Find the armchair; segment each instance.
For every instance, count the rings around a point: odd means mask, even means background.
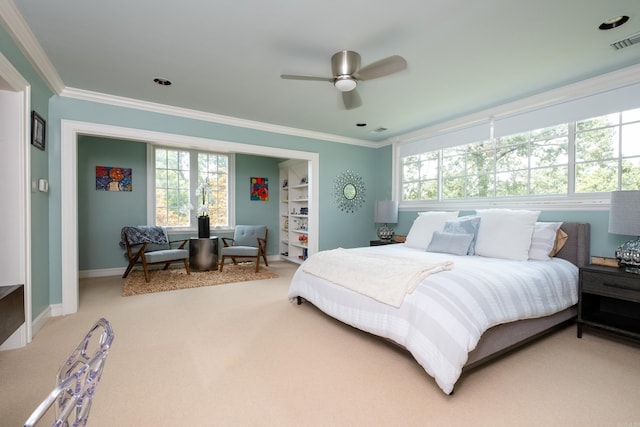
[[[255,258],[256,262],[255,272],[259,271],[260,258],[263,258],[265,265],[268,266],[266,255],[266,251],[267,235],[268,231],[266,225],[237,225],[234,234],[234,238],[229,238],[221,237],[224,245],[221,249],[221,253],[220,272],[222,272],[226,258],[231,258],[235,265],[237,258]]]
[[[121,231],[121,240],[120,244],[126,248],[126,254],[129,264],[125,272],[122,277],[126,278],[132,269],[137,264],[141,264],[143,268],[146,282],[150,281],[148,266],[155,264],[164,264],[164,270],[168,269],[170,264],[176,262],[183,262],[187,273],[190,274],[190,270],[188,262],[189,252],[184,248],[188,239],[176,241],[169,241],[165,229],[158,226],[139,226],[135,227],[123,227]],[[171,245],[181,243],[178,248],[174,249]]]

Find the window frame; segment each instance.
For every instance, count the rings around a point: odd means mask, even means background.
[[[235,154],[216,151],[209,151],[204,149],[179,146],[156,144],[147,144],[147,224],[156,225],[156,168],[155,157],[156,149],[173,150],[178,151],[189,152],[190,156],[190,184],[189,195],[190,203],[193,207],[189,215],[190,223],[188,226],[164,226],[169,234],[188,234],[197,232],[197,209],[198,205],[194,190],[198,187],[197,180],[198,172],[191,167],[193,164],[198,165],[197,157],[199,153],[210,154],[221,156],[226,156],[228,160],[227,183],[227,201],[228,205],[227,214],[228,225],[224,226],[211,227],[218,233],[231,232],[235,229],[235,183],[236,179],[235,166]]]
[[[604,114],[595,117],[564,122],[568,127],[567,140],[567,160],[566,167],[568,172],[567,193],[560,194],[538,195],[463,198],[455,199],[443,199],[444,172],[442,168],[444,151],[448,149],[482,142],[483,141],[467,142],[457,145],[444,145],[428,151],[401,156],[400,143],[393,143],[393,164],[392,168],[393,184],[393,198],[399,201],[400,210],[443,209],[472,210],[477,208],[479,203],[486,207],[522,208],[533,209],[603,210],[608,208],[610,197],[610,191],[587,193],[576,193],[576,148],[577,122],[608,115]],[[404,158],[437,152],[438,162],[438,178],[437,199],[427,200],[403,200]],[[640,126],[640,120],[636,119],[626,123],[622,118],[624,113],[640,109],[632,108],[612,113],[620,116],[617,123],[606,127],[611,128],[617,128],[618,135],[617,178],[617,190],[623,186],[621,164],[626,159],[635,159],[639,156],[624,156],[622,152],[622,128],[632,122]],[[528,177],[528,188],[531,184],[531,172],[535,169],[531,165],[531,139],[529,143],[528,166],[526,170]],[[487,134],[492,133],[492,123],[488,122]],[[495,180],[498,173],[494,163],[493,179]],[[557,127],[552,124],[546,128]],[[463,178],[468,176],[467,169]],[[538,129],[532,129],[524,132],[530,132]]]

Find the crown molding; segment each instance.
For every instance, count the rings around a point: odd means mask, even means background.
[[[51,90],[56,94],[60,94],[64,88],[64,84],[58,73],[22,16],[12,0],[0,1],[0,20],[19,48],[34,67]]]
[[[301,129],[270,124],[211,113],[140,100],[79,89],[66,87],[59,96],[123,107],[203,121],[268,132],[339,143],[375,148],[380,146],[369,141]]]
[[[573,99],[623,87],[640,82],[640,65],[635,65],[607,73],[521,99],[475,113],[436,124],[385,140],[386,143],[406,143],[430,137],[435,135],[452,131],[495,119],[527,112],[557,104]]]

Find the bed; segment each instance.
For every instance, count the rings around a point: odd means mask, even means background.
[[[392,263],[404,259],[441,267],[421,276],[413,291],[408,292],[398,305],[364,294],[359,290],[335,283],[306,268],[304,263],[295,273],[288,292],[289,301],[299,304],[306,300],[328,315],[354,327],[386,339],[408,350],[445,393],[452,394],[456,383],[464,372],[527,342],[574,320],[576,316],[578,277],[578,267],[589,263],[590,226],[585,223],[565,222],[558,226],[568,237],[563,247],[552,257],[545,261],[519,261],[480,256],[453,255],[449,253],[427,252],[401,244],[348,249],[350,255],[368,258],[383,265],[386,258]],[[499,289],[506,289],[507,299],[496,295]],[[461,295],[451,296],[454,291],[461,290]],[[365,281],[361,275],[356,281]],[[453,268],[445,268],[450,262]]]

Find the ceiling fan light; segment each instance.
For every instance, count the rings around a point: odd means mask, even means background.
[[[354,79],[350,76],[338,76],[335,81],[334,84],[337,89],[342,92],[348,92],[356,88],[357,83],[355,79]]]

